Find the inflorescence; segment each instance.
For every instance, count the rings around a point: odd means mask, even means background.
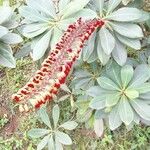
[[[30,81],[22,88],[15,94],[11,98],[16,102],[20,103],[19,110],[22,112],[26,111],[26,112],[30,110],[29,102],[31,103],[34,108],[39,108],[43,103],[44,105],[47,101],[51,101],[57,93],[61,85],[65,83],[67,77],[74,63],[79,56],[80,53],[84,45],[85,41],[87,41],[92,33],[99,27],[102,27],[105,23],[101,20],[95,20],[83,21],[82,22],[81,17],[77,22],[69,26],[67,30],[62,37],[59,43],[57,43],[55,49],[51,51],[49,55],[44,61],[42,65],[41,69],[36,72],[34,77],[30,79]]]

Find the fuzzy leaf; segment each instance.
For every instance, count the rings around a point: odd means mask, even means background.
[[[134,70],[133,72],[133,67],[129,65],[126,65],[122,67],[121,72],[121,78],[123,86],[124,87],[126,87],[129,83],[131,80],[133,76]]]
[[[102,77],[102,76],[97,79],[97,80],[100,86],[105,89],[108,90],[119,90],[118,86],[110,79],[106,77]]]
[[[2,26],[0,26],[0,38],[7,34],[8,33],[8,29]]]
[[[127,23],[111,23],[111,25],[115,31],[121,35],[122,35],[129,38],[142,38],[143,37],[143,33],[141,27],[135,24]]]
[[[112,110],[109,115],[109,126],[111,130],[114,130],[119,127],[122,123],[121,119],[119,115],[119,111],[118,106],[120,105],[116,105]]]
[[[102,136],[104,131],[104,127],[103,120],[101,119],[95,119],[94,124],[94,130],[97,136],[100,137]]]
[[[102,27],[99,32],[100,39],[102,47],[105,53],[108,55],[111,53],[115,46],[115,40],[111,33],[108,31],[110,30],[108,30],[104,27]]]
[[[141,18],[142,13],[141,12],[141,11],[136,8],[124,7],[121,8],[116,11],[112,13],[108,16],[107,15],[107,19],[114,20],[114,21],[127,22],[136,20],[140,18]]]
[[[121,0],[109,0],[108,4],[108,8],[107,13],[109,13],[113,11],[121,2]]]
[[[44,35],[43,36],[35,45],[33,51],[33,60],[35,61],[41,58],[45,53],[49,45],[49,43],[51,35],[51,31],[48,32]]]
[[[71,145],[72,143],[72,141],[70,137],[68,137],[70,136],[62,132],[58,131],[56,131],[55,134],[56,137],[59,142],[65,145]]]
[[[128,125],[132,122],[134,118],[134,114],[132,109],[128,101],[125,96],[122,96],[122,97],[119,104],[119,114],[122,121],[127,125]]]
[[[50,136],[50,135],[46,136],[40,141],[40,142],[37,146],[37,150],[41,150],[45,147],[49,140]]]
[[[55,105],[53,108],[52,114],[53,118],[54,125],[55,129],[57,126],[60,114],[60,110],[58,105]]]
[[[61,127],[67,130],[72,130],[76,128],[78,124],[74,121],[70,121],[66,122],[59,126],[60,127]]]
[[[50,133],[50,130],[45,129],[35,128],[36,129],[32,129],[28,131],[28,136],[30,136],[32,138],[38,138]]]

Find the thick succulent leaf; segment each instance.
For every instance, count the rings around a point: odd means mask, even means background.
[[[0,65],[2,65],[6,67],[15,68],[16,64],[15,60],[12,53],[11,47],[7,45],[0,42]]]
[[[67,4],[71,1],[69,0],[59,0],[58,7],[59,5],[59,11],[62,11],[66,5],[69,5]]]
[[[119,107],[118,109],[119,105],[117,105],[114,107],[113,108],[109,115],[109,126],[111,130],[114,130],[119,127],[122,123],[121,119],[119,115]]]
[[[95,2],[98,8],[100,16],[102,17],[104,4],[105,1],[103,0],[95,0]]]
[[[119,41],[128,46],[136,50],[142,49],[141,48],[141,44],[139,39],[133,39],[122,36],[118,34],[116,34],[117,37]]]
[[[45,129],[35,128],[36,129],[32,129],[28,131],[28,136],[30,136],[32,138],[38,138],[50,133],[50,130]]]
[[[108,90],[119,90],[119,87],[110,79],[106,77],[99,77],[97,80],[100,86],[105,89]]]
[[[14,44],[21,43],[23,40],[20,35],[13,33],[9,33],[5,35],[0,39],[5,43],[8,44]]]
[[[47,108],[43,107],[38,111],[38,114],[42,121],[50,128],[51,128],[51,125],[49,117],[46,111],[46,109]]]
[[[49,20],[49,19],[41,15],[38,11],[27,6],[22,6],[21,8],[20,6],[19,12],[21,15],[22,16],[31,21],[38,22],[47,22],[48,24]]]
[[[140,117],[146,120],[150,121],[150,105],[146,104],[146,102],[141,100],[135,99],[137,100],[130,101],[131,104],[134,109],[138,114]]]
[[[90,103],[89,106],[90,108],[100,110],[98,109],[103,109],[106,105],[106,95],[102,95],[99,97],[94,97]]]
[[[150,82],[146,82],[148,83],[144,83],[139,86],[138,86],[135,88],[138,92],[139,90],[140,95],[141,94],[145,93],[150,92]]]
[[[50,136],[51,135],[48,135],[46,136],[41,140],[37,146],[37,150],[42,150],[47,144],[49,140]]]
[[[13,13],[12,9],[13,8],[9,7],[0,6],[0,13],[1,15],[0,20],[0,24],[1,24],[9,20],[11,17]]]
[[[56,137],[59,142],[65,145],[71,145],[72,143],[72,141],[70,137],[68,137],[70,136],[65,133],[58,131],[56,131],[55,134]]]
[[[110,59],[110,55],[107,55],[104,51],[102,47],[100,42],[98,40],[97,45],[97,51],[98,57],[102,64],[105,65],[106,65],[106,64],[109,60]]]
[[[109,0],[108,4],[108,8],[107,13],[109,13],[113,11],[121,2],[121,0]]]
[[[22,30],[23,35],[28,38],[38,37],[39,36],[40,37],[42,33],[44,33],[48,29],[50,28],[47,26],[39,28],[39,30],[36,30],[32,32],[29,32],[29,30],[32,30],[32,28],[30,28],[30,25],[28,25]],[[28,29],[25,28],[27,27]],[[33,28],[34,28],[34,25]],[[36,27],[36,26],[35,27]],[[29,29],[30,28],[30,29]],[[36,28],[35,28],[36,29]],[[25,29],[25,30],[24,30]],[[29,30],[28,29],[29,29]],[[34,29],[33,30],[34,30]]]
[[[60,127],[61,127],[67,130],[71,130],[75,129],[78,125],[75,121],[68,121],[59,126]]]
[[[124,88],[128,85],[131,80],[133,76],[134,70],[133,72],[133,67],[129,65],[126,65],[122,67],[121,70],[121,76],[122,84]]]
[[[106,101],[106,107],[110,107],[113,106],[118,103],[118,102],[120,98],[120,92],[116,92],[112,94],[107,94]]]
[[[127,51],[125,47],[125,45],[124,45],[117,40],[115,46],[114,50],[112,51],[112,55],[115,61],[121,66],[122,66],[126,63],[127,57]]]
[[[75,13],[76,13],[81,10],[87,5],[90,0],[81,0],[83,1],[77,0],[73,0],[75,1],[72,1],[65,7],[63,11],[60,12],[59,15],[62,15],[62,18],[66,18],[71,15]]]
[[[94,86],[90,87],[87,91],[87,94],[93,97],[100,97],[102,93],[103,94],[105,92],[107,92],[99,86]]]
[[[94,130],[97,136],[100,137],[103,135],[104,130],[104,126],[103,119],[95,119],[94,124]]]
[[[139,97],[139,92],[137,90],[131,89],[127,89],[125,92],[126,95],[130,100],[135,99]]]
[[[54,28],[53,29],[53,33],[52,38],[50,42],[51,49],[54,49],[56,44],[60,39],[63,33],[61,30],[56,27]]]
[[[61,143],[55,138],[55,149],[53,150],[63,150],[63,147]]]
[[[72,15],[69,17],[76,18],[76,20],[81,17],[82,17],[83,20],[87,20],[97,18],[98,17],[96,12],[90,9],[85,8]]]
[[[142,38],[143,37],[143,33],[141,28],[139,28],[141,27],[135,24],[127,23],[111,23],[112,28],[118,33],[121,35],[122,35],[129,38]]]
[[[117,66],[117,63],[113,61],[108,67],[106,70],[106,73],[109,78],[113,81],[120,87],[121,87],[122,83],[121,82],[121,78],[120,71],[121,73],[121,68],[118,64]]]
[[[89,58],[91,54],[92,54],[94,50],[95,40],[96,36],[96,32],[94,32],[91,36],[88,42],[87,43],[87,47],[86,45],[83,51],[83,55],[82,53],[83,57],[83,61],[84,61],[88,60],[86,59]]]
[[[2,26],[0,26],[0,38],[7,34],[8,33],[8,29]]]
[[[122,97],[119,104],[119,114],[122,121],[127,125],[128,125],[133,121],[134,117],[134,113],[132,109],[128,100],[128,98],[127,100],[125,96],[122,96]]]
[[[145,93],[141,94],[140,93],[140,98],[146,100],[150,100],[150,92]]]
[[[147,81],[150,77],[150,71],[149,67],[145,64],[140,64],[142,65],[137,66],[134,72],[134,75],[129,87],[131,88],[140,86],[142,84]]]
[[[47,15],[53,17],[57,16],[56,15],[55,11],[55,7],[52,1],[50,0],[36,0],[38,1],[32,0],[27,0],[27,5],[33,9],[38,10],[38,11],[43,12]]]
[[[141,18],[142,13],[141,12],[141,11],[136,8],[124,7],[122,8],[121,8],[116,11],[112,13],[108,16],[107,15],[107,19],[113,20],[116,21],[125,22],[134,21],[140,18]]]
[[[32,56],[34,61],[35,61],[41,58],[45,53],[49,45],[51,34],[53,32],[49,31],[47,33],[46,32],[44,36],[43,34],[43,36],[35,45],[33,49],[33,56]]]
[[[55,145],[54,144],[54,140],[52,134],[50,138],[49,137],[48,146],[48,150],[54,150]]]
[[[108,30],[104,27],[102,27],[99,32],[100,40],[102,47],[105,53],[108,55],[111,53],[115,46],[115,40],[113,36],[109,31],[110,30]]]
[[[58,123],[60,114],[60,110],[58,105],[55,105],[53,108],[52,113],[54,126],[56,128]]]

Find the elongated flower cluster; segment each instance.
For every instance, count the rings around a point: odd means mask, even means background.
[[[64,84],[67,77],[74,63],[79,56],[79,55],[84,44],[89,38],[92,33],[99,27],[101,27],[104,23],[103,21],[99,20],[93,20],[85,21],[85,22],[80,19],[77,22],[69,26],[67,30],[62,37],[59,43],[57,43],[55,48],[44,61],[42,65],[41,69],[36,72],[34,77],[22,88],[15,94],[12,97],[13,100],[20,103],[20,110],[21,112],[30,110],[29,109],[28,103],[27,99],[34,106],[32,107],[38,108],[43,104],[44,104],[48,101],[52,100],[57,93],[61,85]]]

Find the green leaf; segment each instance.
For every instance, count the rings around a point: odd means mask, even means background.
[[[23,6],[19,8],[19,12],[21,16],[25,17],[26,19],[36,22],[47,22],[48,23],[49,22],[49,18],[47,18],[45,17],[36,10],[31,8],[27,6]]]
[[[50,136],[50,135],[46,136],[40,141],[40,142],[37,146],[37,150],[41,150],[45,147],[49,140]]]
[[[0,26],[0,38],[7,34],[8,33],[8,29],[2,26]]]
[[[71,1],[64,9],[64,10],[59,13],[60,17],[62,14],[62,18],[66,18],[71,15],[75,13],[76,13],[81,10],[87,5],[90,0],[85,0],[79,1],[81,0],[74,0],[76,1]]]
[[[33,51],[33,56],[32,56],[34,61],[35,61],[41,58],[45,53],[49,45],[51,34],[51,30],[49,31],[44,35],[43,36],[35,45]]]
[[[56,15],[55,11],[55,7],[52,1],[42,0],[42,1],[28,0],[27,1],[27,5],[33,9],[37,10],[46,14],[51,17],[55,17]]]
[[[0,24],[2,24],[7,21],[9,20],[13,13],[12,8],[10,7],[4,6],[0,6],[0,13],[1,15],[0,20]]]
[[[96,1],[99,9],[99,13],[102,18],[104,4],[104,0],[98,0]]]
[[[55,134],[57,140],[61,143],[65,145],[71,145],[72,143],[72,141],[70,137],[68,137],[70,136],[64,133],[65,132],[56,131]]]
[[[145,101],[136,99],[137,100],[130,101],[131,104],[134,109],[138,114],[139,116],[146,120],[150,121],[150,105],[146,104],[146,102]]]
[[[46,111],[46,109],[47,108],[43,107],[38,111],[38,114],[42,121],[50,128],[51,128],[51,125],[49,117]]]
[[[50,28],[51,27],[46,24],[48,23],[42,23],[44,22],[41,23],[37,22],[39,23],[35,22],[37,23],[32,23],[25,25],[26,26],[22,29],[23,35],[29,38],[31,38],[39,35],[46,31],[49,27]]]
[[[149,67],[145,64],[140,64],[142,65],[137,66],[134,72],[134,75],[129,87],[131,88],[140,86],[142,84],[147,81],[150,77],[150,71]]]
[[[119,87],[110,79],[106,77],[102,77],[102,76],[97,79],[99,85],[103,88],[107,90],[119,90]]]
[[[63,150],[63,147],[61,143],[55,138],[55,149],[53,150]]]
[[[102,27],[99,32],[100,39],[102,48],[103,48],[104,52],[108,55],[111,53],[115,46],[115,40],[111,33],[108,31],[110,30],[108,30],[104,27]]]
[[[116,41],[116,44],[114,50],[112,51],[112,55],[115,61],[121,66],[122,66],[126,63],[127,57],[127,53],[126,49],[124,45],[118,41]]]
[[[79,125],[74,121],[69,121],[67,122],[66,122],[59,126],[60,127],[61,127],[67,130],[73,130]]]
[[[122,97],[119,104],[119,114],[122,121],[127,125],[128,125],[132,122],[134,118],[134,114],[132,109],[130,105],[128,100],[127,100],[125,96],[122,96]]]
[[[131,100],[132,100],[139,97],[139,92],[138,91],[133,89],[134,90],[130,89],[127,89],[125,92],[126,96]]]
[[[52,114],[53,118],[54,126],[56,128],[58,123],[60,114],[60,110],[58,105],[55,105],[53,108]]]
[[[94,97],[92,101],[90,102],[89,107],[93,109],[98,109],[96,110],[103,109],[105,107],[106,101],[106,95],[102,95],[99,97]]]
[[[48,146],[48,150],[56,150],[53,148],[55,148],[53,136],[52,134],[50,138],[49,137]]]
[[[107,15],[107,19],[114,20],[114,21],[127,22],[134,21],[140,18],[141,18],[142,13],[141,12],[141,11],[136,8],[124,7],[121,8],[116,11],[112,13],[108,16]]]
[[[60,39],[63,33],[59,28],[55,27],[53,29],[53,35],[52,35],[50,43],[51,49],[54,49],[56,44]]]
[[[117,92],[113,93],[114,94],[107,94],[106,101],[106,107],[110,107],[116,105],[118,102],[120,98],[120,92],[115,93]]]
[[[116,33],[116,35],[119,41],[128,46],[132,48],[137,50],[141,49],[141,44],[139,39],[133,39],[122,36]]]
[[[122,123],[121,119],[119,115],[119,107],[118,109],[119,105],[116,105],[112,110],[109,115],[109,126],[111,130],[114,130],[119,127]]]
[[[102,136],[104,131],[104,127],[103,120],[101,119],[95,119],[94,124],[94,130],[97,136],[100,137]]]
[[[59,10],[62,11],[66,5],[69,5],[67,4],[71,1],[69,0],[59,0],[58,7],[59,5]]]
[[[110,23],[112,27],[115,31],[121,35],[122,35],[129,38],[142,38],[143,37],[143,33],[141,27],[139,25],[128,23]]]
[[[129,83],[133,77],[133,72],[134,74],[133,67],[129,65],[126,65],[122,67],[121,72],[121,78],[124,89]]]
[[[2,65],[6,67],[15,68],[16,64],[15,60],[12,53],[11,47],[6,44],[5,44],[1,42],[0,43],[0,65]]]
[[[104,51],[102,47],[100,42],[98,40],[97,43],[97,51],[98,57],[102,64],[105,65],[106,65],[106,64],[109,60],[110,59],[110,55],[107,55]]]
[[[0,39],[5,43],[8,44],[17,44],[22,42],[23,40],[20,35],[13,33],[9,33],[5,35]]]
[[[144,93],[150,92],[150,83],[148,82],[146,83],[144,83],[139,86],[138,85],[135,89],[141,94],[145,94]]]
[[[109,0],[108,5],[108,7],[107,14],[113,11],[121,2],[121,0]]]
[[[35,128],[28,131],[28,136],[30,136],[32,138],[38,138],[50,133],[50,130],[37,128]]]

